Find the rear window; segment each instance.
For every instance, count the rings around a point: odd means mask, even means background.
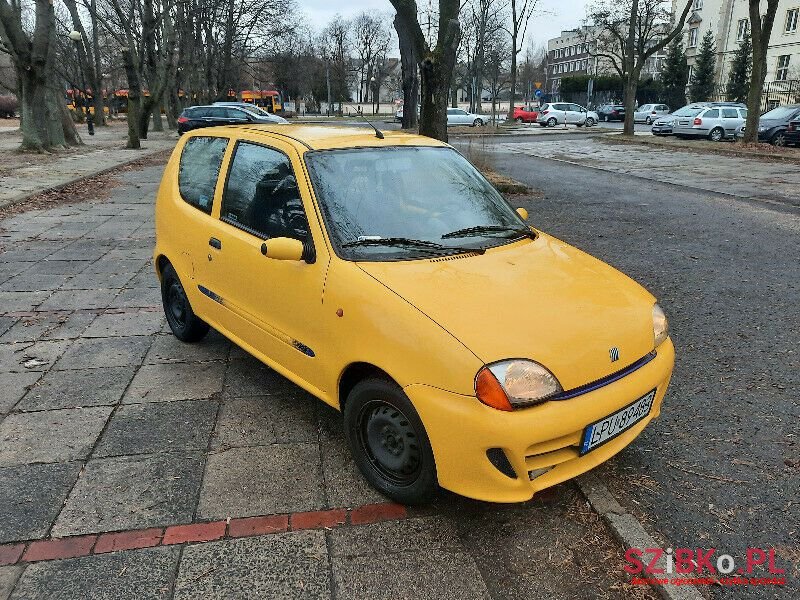
[[[189,139],[183,149],[180,160],[178,180],[180,193],[183,199],[189,204],[210,215],[217,180],[223,156],[228,142],[228,138],[199,136]]]
[[[684,107],[673,113],[675,116],[682,117],[693,117],[699,114],[704,108],[698,107]]]

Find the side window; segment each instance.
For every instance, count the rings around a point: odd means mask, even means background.
[[[297,183],[288,157],[279,151],[256,144],[240,142],[236,148],[223,195],[221,211],[222,220],[263,238],[288,237],[304,241],[308,236],[308,224],[303,208]]]
[[[208,111],[207,116],[216,119],[222,119],[227,118],[227,110],[223,107],[210,107],[206,110]]]
[[[723,118],[735,118],[733,119],[739,118],[737,110],[734,108],[723,108],[722,110],[722,114]]]
[[[223,156],[228,143],[228,138],[199,136],[189,139],[183,149],[179,165],[179,173],[178,178],[180,194],[186,202],[208,214],[211,212],[215,189]]]
[[[719,118],[719,110],[717,109],[711,109],[713,110],[709,110],[704,114],[702,116],[703,118],[714,119]]]
[[[746,119],[748,115],[748,111],[745,107],[745,109],[739,109],[739,110],[741,117],[741,118]]]
[[[244,111],[238,110],[234,108],[226,108],[226,117],[231,119],[242,120],[247,120],[247,115]]]

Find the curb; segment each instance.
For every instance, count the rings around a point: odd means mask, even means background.
[[[32,198],[41,194],[58,191],[80,182],[115,170],[124,167],[155,154],[169,149],[169,147],[150,151],[145,150],[140,154],[133,158],[99,170],[85,173],[62,183],[31,192],[23,196],[6,200],[0,200],[0,209],[23,203]]]
[[[615,536],[627,549],[632,547],[641,548],[658,548],[662,546],[646,531],[641,523],[621,506],[602,482],[598,479],[596,475],[590,472],[581,476],[576,479],[579,489],[593,509],[599,514],[610,528]],[[694,585],[662,585],[651,582],[651,586],[664,600],[705,600]],[[657,563],[660,568],[664,568],[666,563],[663,555]]]

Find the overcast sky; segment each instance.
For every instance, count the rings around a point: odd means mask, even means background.
[[[559,36],[561,29],[571,29],[580,25],[585,15],[586,0],[539,0],[540,9],[533,17],[530,24],[527,39],[533,39],[535,43],[544,45],[548,39]],[[373,13],[385,13],[389,19],[394,12],[389,0],[350,0],[341,4],[331,0],[297,0],[300,8],[308,18],[311,25],[317,30],[323,27],[338,13],[347,19],[365,10]],[[417,0],[418,5],[423,5],[428,0]],[[435,4],[438,0],[430,0]]]

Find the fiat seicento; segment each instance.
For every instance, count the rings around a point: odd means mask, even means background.
[[[526,224],[525,209],[514,210],[467,160],[448,145],[426,137],[358,128],[286,125],[221,127],[189,133],[180,140],[165,169],[157,199],[155,263],[167,319],[174,335],[184,342],[199,342],[211,326],[280,374],[343,413],[345,434],[355,461],[366,479],[384,495],[403,503],[426,503],[440,486],[468,497],[495,502],[516,502],[601,464],[633,441],[659,412],[673,368],[674,352],[664,312],[645,289],[610,266]]]

